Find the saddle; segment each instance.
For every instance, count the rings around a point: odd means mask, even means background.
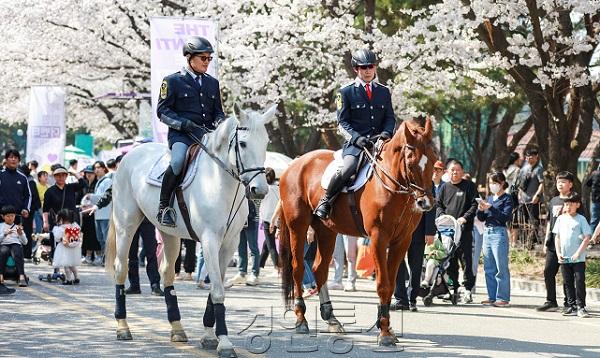
[[[366,159],[363,151],[360,155],[356,171],[352,176],[346,186],[342,190],[341,192],[348,193],[355,192],[361,189],[366,183],[373,173],[373,167]],[[327,166],[321,179],[321,187],[326,190],[332,177],[335,173],[343,167],[342,150],[339,150],[334,153],[334,160]]]
[[[362,188],[373,174],[373,166],[367,159],[363,151],[361,152],[356,171],[351,177],[349,181],[341,192],[351,194],[347,196],[347,205],[350,207],[350,211],[354,220],[356,227],[363,237],[367,238],[368,236],[365,230],[360,209],[356,202],[356,196],[353,194]],[[343,167],[343,163],[342,150],[339,150],[334,153],[334,159],[326,168],[321,180],[321,186],[326,190],[332,177],[335,173]]]
[[[186,189],[192,182],[197,170],[197,165],[201,150],[200,146],[197,144],[193,144],[187,148],[186,159],[180,176],[183,178],[179,185],[182,189]],[[171,155],[170,152],[160,157],[153,165],[146,179],[146,182],[151,185],[161,187],[164,173],[170,164]]]

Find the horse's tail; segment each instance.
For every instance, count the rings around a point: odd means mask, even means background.
[[[292,255],[289,231],[283,210],[281,210],[280,215],[280,259],[282,282],[283,297],[286,307],[291,307],[294,297],[294,286],[292,260]]]
[[[115,269],[116,245],[116,232],[114,222],[114,213],[111,212],[111,217],[109,221],[109,228],[107,236],[107,241],[105,247],[105,270],[110,277],[115,278]]]

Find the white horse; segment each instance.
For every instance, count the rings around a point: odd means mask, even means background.
[[[203,319],[205,331],[200,342],[205,349],[217,349],[219,357],[235,357],[236,353],[228,337],[225,319],[224,292],[223,280],[227,266],[239,242],[239,235],[248,216],[248,206],[245,194],[253,198],[262,198],[268,191],[264,168],[268,138],[265,124],[275,116],[276,106],[272,106],[263,114],[252,111],[244,111],[235,106],[235,116],[227,119],[213,132],[207,135],[206,147],[221,163],[202,151],[199,158],[197,172],[192,182],[183,192],[189,211],[191,223],[201,242],[208,272],[212,285]],[[153,164],[169,150],[162,144],[148,143],[135,148],[124,157],[113,180],[113,206],[106,251],[106,266],[109,273],[114,275],[116,283],[116,298],[117,340],[128,340],[132,338],[126,319],[124,285],[128,268],[127,260],[132,238],[145,215],[159,230],[164,240],[164,257],[161,267],[161,276],[163,280],[168,319],[171,325],[171,342],[187,342],[187,337],[181,323],[176,293],[173,286],[175,273],[174,266],[180,250],[180,238],[191,239],[176,203],[177,226],[173,228],[157,224],[157,205],[160,188],[146,184],[146,178]]]

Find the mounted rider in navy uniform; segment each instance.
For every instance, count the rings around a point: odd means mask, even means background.
[[[203,137],[206,133],[215,129],[219,123],[225,119],[221,101],[219,82],[206,73],[214,51],[212,46],[208,40],[202,37],[189,37],[183,47],[183,54],[186,58],[188,65],[179,72],[170,75],[164,78],[161,87],[157,110],[158,119],[169,127],[168,136],[168,144],[171,151],[171,158],[170,165],[165,172],[163,177],[157,219],[161,225],[172,227],[176,226],[175,212],[170,206],[170,199],[179,181],[188,147]]]
[[[365,147],[370,148],[373,143],[368,139],[378,134],[382,140],[387,140],[392,137],[396,122],[392,106],[390,90],[385,86],[375,81],[377,61],[376,55],[370,49],[360,49],[352,53],[351,64],[357,76],[354,81],[342,87],[339,91],[336,98],[338,123],[345,135],[346,141],[343,146],[343,167],[334,174],[324,195],[315,209],[315,215],[324,221],[329,215],[333,200],[346,184],[357,168],[360,154]]]

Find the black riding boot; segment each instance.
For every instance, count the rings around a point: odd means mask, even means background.
[[[343,188],[345,184],[345,180],[343,179],[342,175],[338,170],[332,177],[325,194],[321,199],[318,204],[314,212],[316,216],[323,220],[327,219],[331,210],[331,206],[334,198]]]
[[[160,195],[159,207],[158,212],[157,219],[160,224],[164,226],[172,227],[176,227],[176,220],[175,213],[174,209],[170,207],[170,201],[172,194],[176,187],[178,182],[178,178],[173,172],[170,165],[165,172],[163,177]]]

